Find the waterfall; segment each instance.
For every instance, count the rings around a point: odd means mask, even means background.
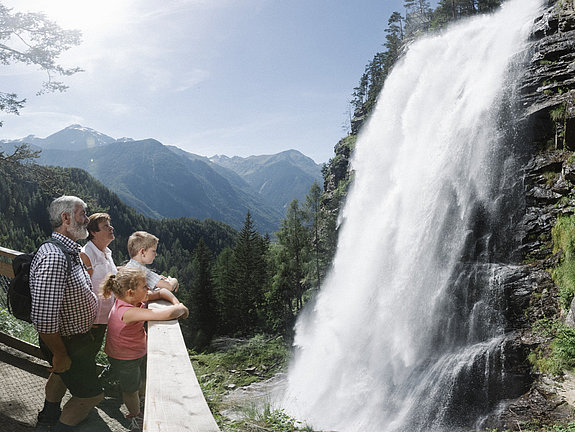
[[[540,0],[509,0],[495,14],[479,16],[456,24],[444,32],[414,42],[386,80],[375,111],[358,139],[352,163],[356,176],[343,211],[338,247],[332,269],[321,292],[296,323],[295,356],[290,366],[283,405],[289,413],[318,429],[342,432],[423,431],[443,431],[468,430],[496,408],[499,401],[521,390],[505,369],[507,352],[503,274],[514,245],[512,229],[522,203],[518,132],[513,125],[513,92],[526,54],[531,26],[541,6]]]

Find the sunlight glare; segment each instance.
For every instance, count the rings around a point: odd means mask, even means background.
[[[116,0],[83,1],[73,0],[52,0],[50,1],[31,1],[26,4],[29,11],[45,13],[48,18],[54,21],[64,28],[69,29],[78,29],[82,31],[97,32],[107,31],[113,27],[120,25],[128,17],[128,13],[132,2],[124,0],[120,1]]]

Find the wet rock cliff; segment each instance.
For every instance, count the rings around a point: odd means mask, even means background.
[[[575,214],[575,11],[573,0],[551,0],[546,5],[544,13],[536,20],[532,34],[528,68],[520,85],[520,108],[519,122],[526,136],[521,144],[528,153],[524,170],[525,192],[525,209],[522,221],[517,225],[521,262],[511,265],[505,285],[508,303],[507,316],[510,329],[515,335],[513,342],[513,358],[509,359],[511,372],[531,383],[527,392],[516,400],[511,401],[487,423],[492,426],[515,430],[538,424],[565,423],[575,420],[575,409],[568,396],[568,390],[572,385],[570,375],[550,376],[536,372],[526,357],[537,350],[544,351],[550,342],[549,338],[533,330],[533,325],[544,318],[566,321],[567,312],[560,307],[558,286],[552,280],[550,269],[556,266],[561,258],[560,252],[553,252],[551,231],[559,216]]]

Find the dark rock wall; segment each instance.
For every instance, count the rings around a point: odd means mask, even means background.
[[[529,65],[520,87],[523,117],[518,120],[524,129],[528,138],[523,144],[532,153],[524,169],[525,192],[525,215],[517,227],[523,264],[512,265],[513,271],[505,287],[508,301],[507,318],[510,331],[515,332],[514,353],[525,353],[523,358],[516,356],[511,360],[510,370],[519,374],[529,374],[532,381],[531,389],[520,398],[510,403],[488,423],[494,426],[517,431],[534,424],[566,423],[575,419],[575,411],[558,392],[558,379],[532,373],[526,356],[540,345],[549,341],[531,331],[533,322],[545,318],[565,319],[565,314],[559,306],[557,286],[553,282],[548,270],[557,264],[559,257],[552,252],[551,231],[559,215],[575,213],[575,160],[573,152],[575,148],[575,11],[573,0],[552,0],[547,3],[544,14],[536,20],[533,31]]]

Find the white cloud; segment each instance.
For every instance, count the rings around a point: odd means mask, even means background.
[[[105,109],[111,113],[111,114],[121,116],[130,114],[133,110],[133,109],[130,105],[126,104],[110,102],[105,103]]]
[[[208,79],[210,75],[209,71],[202,69],[194,69],[179,79],[179,85],[175,89],[176,92],[182,92],[190,89],[194,87]]]

